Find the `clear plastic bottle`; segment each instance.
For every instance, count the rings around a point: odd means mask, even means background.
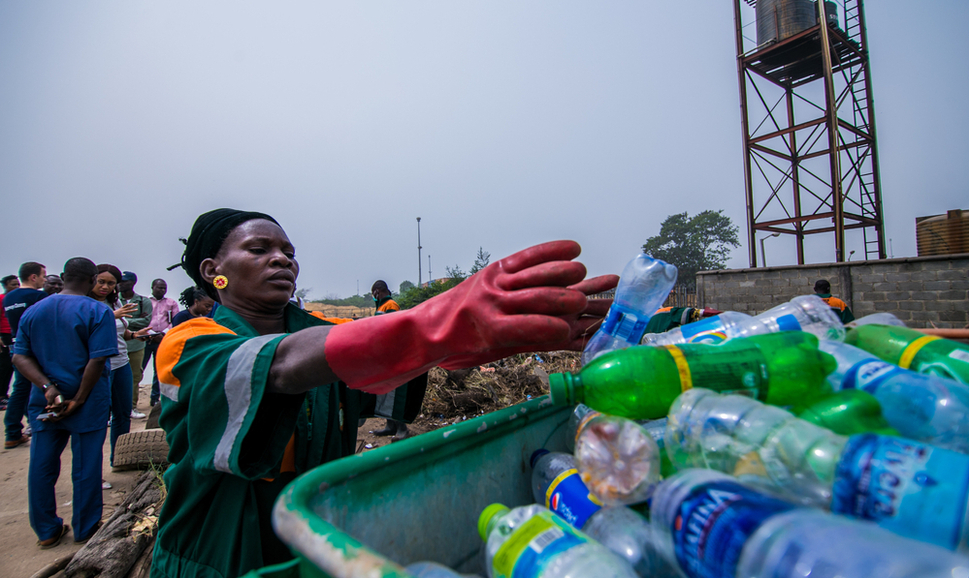
[[[850,329],[846,336],[846,342],[870,353],[883,360],[917,372],[955,380],[967,384],[970,379],[970,355],[967,344],[926,334],[916,330],[904,327],[869,324]]]
[[[667,417],[656,419],[634,420],[651,435],[659,448],[661,466],[661,476],[665,477],[674,473],[674,469],[664,449],[664,442],[663,437],[666,431]],[[596,412],[591,408],[581,403],[576,405],[570,416],[569,430],[576,433],[567,439],[567,445],[569,452],[574,453],[576,437],[579,433],[580,426],[586,416],[591,412]]]
[[[661,468],[659,447],[650,432],[637,422],[622,417],[590,412],[577,429],[574,455],[582,480],[596,498],[607,505],[636,504],[647,500],[660,478]]]
[[[858,389],[872,394],[879,402],[887,422],[905,437],[923,441],[941,447],[967,453],[970,436],[970,411],[968,407],[968,386],[954,380],[914,372],[881,360],[874,355],[849,344],[837,342],[820,342],[820,349],[834,357],[839,367],[826,378],[834,390]]]
[[[651,502],[651,520],[658,546],[664,556],[691,578],[950,578],[967,575],[967,558],[933,546],[897,536],[872,524],[835,516],[814,509],[802,508],[747,487],[730,476],[709,470],[687,469],[662,482]]]
[[[604,546],[589,537],[543,506],[536,504],[511,509],[501,504],[492,504],[483,511],[478,522],[479,534],[485,542],[486,567],[489,578],[509,578],[521,576],[536,578],[633,578],[637,576],[628,562]]]
[[[596,512],[588,521],[583,528],[584,533],[625,559],[641,578],[676,578],[681,575],[658,551],[653,528],[645,517],[625,506],[607,506]]]
[[[603,413],[635,419],[656,419],[667,415],[671,402],[683,391],[692,387],[704,387],[723,391],[744,392],[775,405],[809,405],[831,392],[824,377],[835,368],[834,358],[818,350],[818,338],[808,333],[797,330],[732,340],[720,345],[686,344],[657,347],[639,346],[613,352],[596,359],[577,373],[554,373],[549,376],[551,398],[555,405],[569,406],[581,403]]]
[[[661,334],[646,334],[642,340],[644,345],[673,345],[687,343],[699,343],[716,344],[727,340],[783,331],[803,331],[813,334],[821,340],[833,340],[840,341],[845,338],[845,328],[839,319],[828,305],[817,296],[808,295],[797,297],[756,316],[730,311],[678,327]]]
[[[582,479],[573,455],[561,452],[552,452],[540,448],[534,452],[530,460],[532,471],[531,479],[534,500],[537,504],[541,504],[557,514],[576,528],[581,528],[592,515],[602,507],[602,503],[592,494]]]
[[[662,261],[641,253],[629,262],[621,273],[614,300],[605,319],[585,348],[581,356],[582,365],[585,365],[601,354],[639,344],[644,334],[648,322],[667,297],[676,282],[677,276],[677,268]]]
[[[850,322],[845,325],[847,329],[858,326],[872,324],[902,327],[906,327],[905,323],[892,314],[887,312],[881,312],[868,315]]]
[[[694,389],[682,394],[671,406],[666,437],[666,447],[672,462],[682,467],[702,467],[726,473],[803,505],[829,509],[836,513],[872,521],[897,534],[952,549],[967,547],[967,481],[970,470],[967,455],[901,438],[874,434],[841,436],[792,415],[781,408],[768,406],[747,397],[718,394],[708,390]]]
[[[446,566],[432,561],[422,561],[413,563],[404,568],[407,572],[417,578],[481,578],[478,574],[461,574]]]

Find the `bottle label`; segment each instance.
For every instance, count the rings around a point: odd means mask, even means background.
[[[793,504],[762,494],[731,481],[704,484],[694,489],[681,503],[671,526],[675,554],[681,568],[690,578],[722,578],[735,576],[738,561],[746,541],[768,517],[796,508]]]
[[[933,341],[940,339],[939,337],[930,335],[925,335],[910,343],[903,351],[900,357],[898,365],[904,369],[908,369],[912,363],[914,359],[921,349]]]
[[[763,400],[767,395],[769,377],[762,353],[758,350],[740,351],[715,347],[670,346],[663,346],[671,356],[678,370],[682,392],[693,387],[708,388],[723,394],[741,395]]]
[[[967,504],[968,478],[968,456],[903,438],[871,434],[861,434],[851,437],[844,448],[837,467],[833,491],[832,512],[872,521],[898,534],[915,538],[951,549],[957,546]]]
[[[727,339],[727,335],[724,326],[723,322],[719,316],[715,316],[684,325],[680,327],[683,338],[689,343],[698,343],[717,344]]]
[[[614,304],[610,309],[605,319],[603,320],[600,331],[623,340],[633,345],[639,345],[641,339],[645,331],[651,315],[647,315],[645,319],[641,319],[638,315],[636,311],[625,310],[621,307]]]
[[[898,366],[876,359],[868,359],[857,363],[848,370],[842,380],[842,389],[860,389],[872,395],[881,383],[905,371]]]
[[[949,355],[949,357],[962,362],[970,363],[970,351],[959,349],[954,349]]]
[[[582,528],[591,515],[602,507],[591,494],[582,479],[577,469],[568,469],[559,474],[551,483],[546,492],[545,506],[557,514],[575,528]]]
[[[565,521],[550,512],[541,512],[524,523],[499,547],[492,562],[493,578],[525,578],[537,576],[553,557],[569,549],[587,542],[588,538],[569,526]]]

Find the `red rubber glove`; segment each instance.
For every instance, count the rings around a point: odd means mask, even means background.
[[[587,270],[583,264],[571,261],[580,254],[580,245],[571,241],[556,241],[529,248],[490,265],[452,289],[411,309],[336,326],[331,329],[325,341],[325,357],[336,376],[353,388],[375,393],[385,393],[441,363],[451,367],[480,363],[478,359],[493,360],[520,351],[543,351],[561,349],[577,349],[581,334],[601,319],[605,311],[590,310],[591,317],[583,317],[588,308],[586,293],[598,288],[608,289],[616,284],[615,275],[582,282]]]

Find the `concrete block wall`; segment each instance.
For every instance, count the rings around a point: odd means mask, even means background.
[[[856,318],[879,312],[890,312],[913,328],[966,328],[968,324],[968,254],[806,265],[699,272],[696,277],[698,306],[757,314],[799,295],[812,294],[815,281],[825,278],[831,283],[833,295],[840,298],[848,304]]]

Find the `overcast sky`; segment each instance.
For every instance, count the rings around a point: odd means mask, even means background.
[[[167,278],[172,296],[190,283],[184,272],[164,270],[180,259],[183,238],[200,212],[223,206],[271,213],[297,246],[301,287],[310,288],[310,298],[366,293],[378,277],[396,290],[403,280],[418,281],[417,217],[421,217],[422,279],[444,276],[446,265],[469,270],[480,246],[496,259],[539,242],[567,237],[581,242],[590,274],[619,273],[669,214],[723,209],[745,236],[742,148],[732,2],[562,1],[179,2],[9,1],[0,2],[0,175],[5,233],[0,259],[0,274],[16,273],[20,262],[36,259],[57,273],[68,258],[80,255],[138,273],[143,294],[154,277]],[[916,256],[915,217],[968,208],[968,2],[964,0],[882,0],[866,4],[887,235],[894,257]],[[766,241],[769,266],[795,262],[794,244],[783,237]],[[736,248],[728,266],[747,267],[747,246]],[[814,262],[831,261],[832,248],[808,256]]]

